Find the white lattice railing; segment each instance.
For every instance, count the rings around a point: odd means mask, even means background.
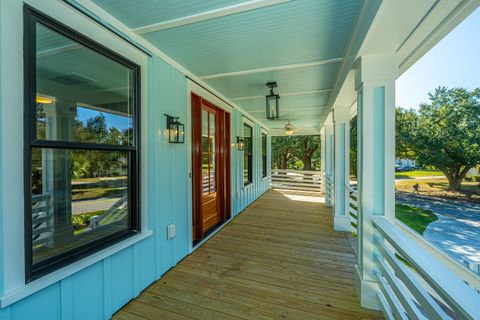
[[[348,211],[353,231],[356,234],[358,234],[358,191],[350,185],[346,185],[345,187],[347,192],[349,196],[348,207]]]
[[[374,246],[375,246],[374,262],[377,268],[376,277],[381,290],[378,294],[378,300],[386,319],[480,319],[480,278],[458,264],[445,258],[435,249],[421,239],[417,239],[383,217],[371,219],[375,228]]]
[[[322,172],[318,171],[305,171],[295,170],[273,169],[271,172],[271,188],[305,191],[321,192],[323,187],[323,183]]]

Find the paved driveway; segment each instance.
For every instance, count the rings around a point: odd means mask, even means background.
[[[409,193],[397,192],[396,197],[396,202],[424,209],[430,210],[437,215],[438,220],[430,224],[425,231],[423,237],[429,242],[433,244],[448,254],[457,261],[462,261],[466,256],[472,261],[480,262],[480,205],[423,196]]]

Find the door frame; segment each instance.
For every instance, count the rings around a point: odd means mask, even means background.
[[[188,182],[188,213],[188,233],[189,253],[193,252],[211,237],[214,235],[230,222],[233,217],[232,195],[233,179],[231,170],[232,160],[232,155],[234,142],[232,142],[232,113],[234,109],[232,107],[212,93],[190,80],[187,80],[187,107],[186,136],[188,160],[188,173],[189,177]],[[230,158],[227,164],[227,170],[229,171],[230,181],[227,183],[226,188],[230,196],[227,198],[230,203],[230,215],[222,224],[206,236],[200,241],[194,245],[192,232],[193,226],[193,195],[192,170],[193,166],[192,161],[192,142],[191,138],[192,122],[192,93],[203,98],[229,114],[230,138],[229,137]]]

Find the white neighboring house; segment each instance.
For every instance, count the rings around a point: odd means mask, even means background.
[[[472,168],[467,172],[466,176],[468,177],[471,177],[480,175],[480,166],[477,166]]]
[[[403,158],[402,159],[398,158],[396,159],[395,160],[395,165],[397,165],[403,167],[408,166],[412,167],[416,167],[416,161],[411,159]]]

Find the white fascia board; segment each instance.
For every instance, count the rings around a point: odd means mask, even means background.
[[[408,0],[399,1],[391,0],[384,0],[380,6],[356,58],[357,59],[363,56],[383,54],[394,54],[399,68],[399,76],[417,61],[469,15],[480,6],[480,0],[430,0],[426,1]]]

